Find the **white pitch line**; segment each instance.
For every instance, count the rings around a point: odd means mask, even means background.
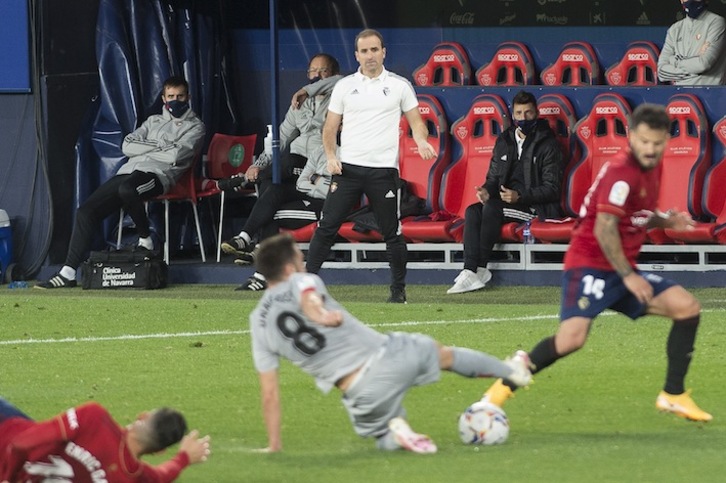
[[[91,342],[156,339],[164,339],[198,337],[225,335],[248,335],[250,330],[214,330],[212,331],[205,331],[170,333],[142,334],[128,334],[116,336],[94,337],[69,337],[58,339],[32,339],[0,340],[0,346],[11,345],[43,344],[62,343]],[[408,321],[387,323],[367,324],[372,328],[424,326],[452,324],[468,324],[501,322],[546,320],[553,319],[557,320],[560,316],[555,315],[542,315],[504,318],[484,318],[449,320],[417,321]],[[597,317],[617,315],[616,312],[606,311]],[[705,309],[702,313],[723,311],[723,309]]]
[[[224,335],[244,335],[249,334],[250,330],[215,330],[213,331],[203,331],[172,333],[140,334],[127,334],[116,336],[92,337],[69,337],[57,339],[32,339],[0,340],[0,346],[7,345],[43,344],[62,343],[95,342],[153,339],[163,339],[197,337]],[[452,324],[486,323],[516,321],[528,321],[552,319],[556,319],[558,315],[540,315],[533,316],[506,318],[486,318],[451,320],[419,321],[409,321],[390,323],[367,324],[372,327],[417,326]]]

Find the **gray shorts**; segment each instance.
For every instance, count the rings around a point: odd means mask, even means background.
[[[427,384],[438,381],[440,376],[438,345],[431,337],[420,334],[394,332],[389,334],[387,342],[367,363],[358,378],[346,392],[342,399],[357,434],[363,437],[380,437],[388,431],[388,421],[395,417],[405,417],[406,413],[401,403],[409,387]]]

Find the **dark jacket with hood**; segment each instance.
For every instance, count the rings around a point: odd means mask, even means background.
[[[515,164],[519,162],[523,163],[524,189],[519,193],[520,197],[519,203],[531,206],[540,219],[562,217],[561,200],[563,171],[564,167],[562,152],[554,134],[545,120],[539,119],[535,130],[526,137],[520,158],[515,139],[517,126],[512,125],[499,136],[495,144],[489,169],[483,186],[488,192],[491,198],[498,199],[500,186],[508,187],[508,183]]]

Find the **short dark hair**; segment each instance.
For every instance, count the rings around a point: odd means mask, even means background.
[[[355,38],[354,44],[356,52],[358,49],[358,43],[359,39],[366,37],[375,36],[380,40],[381,46],[383,49],[385,46],[384,40],[381,33],[376,30],[372,29],[365,29],[359,33]]]
[[[173,409],[167,408],[160,408],[153,413],[148,422],[150,426],[148,446],[146,453],[154,453],[162,450],[180,441],[183,437],[187,430],[187,425],[185,419],[181,413]]]
[[[267,281],[276,281],[281,279],[286,265],[293,262],[296,255],[296,243],[292,236],[286,233],[282,233],[266,239],[260,244],[255,263],[256,269],[259,273],[263,275]]]
[[[636,107],[630,116],[629,128],[632,130],[637,128],[641,124],[645,124],[650,128],[656,130],[661,130],[670,131],[670,127],[671,121],[664,106],[650,103],[643,103]]]
[[[172,87],[183,87],[188,95],[189,91],[189,86],[187,80],[180,76],[173,76],[168,78],[164,82],[162,90],[162,94],[164,94],[167,88]]]
[[[536,109],[537,105],[537,101],[534,95],[524,90],[520,90],[513,98],[512,105],[516,104],[521,105],[532,104]]]
[[[338,75],[340,71],[339,63],[336,58],[331,55],[327,53],[318,53],[311,57],[311,61],[317,58],[323,58],[329,66],[331,75]]]

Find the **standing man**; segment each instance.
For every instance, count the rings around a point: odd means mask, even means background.
[[[387,52],[381,34],[370,28],[359,33],[355,40],[355,56],[360,66],[357,72],[340,80],[333,89],[323,132],[323,138],[328,170],[333,176],[328,197],[325,202],[321,220],[310,244],[307,261],[307,271],[317,274],[328,255],[341,224],[360,200],[362,195],[366,196],[376,217],[386,244],[391,274],[390,297],[387,302],[406,303],[405,281],[407,258],[407,247],[401,232],[399,217],[400,198],[398,161],[399,147],[399,125],[401,113],[406,116],[422,159],[431,159],[436,153],[427,140],[429,132],[419,113],[416,95],[409,81],[386,70],[383,63]],[[336,151],[338,130],[343,119],[339,157]]]
[[[700,319],[700,305],[693,295],[677,284],[656,274],[638,271],[636,260],[649,228],[692,229],[693,221],[687,213],[661,213],[656,208],[662,168],[661,161],[669,137],[670,121],[664,107],[643,103],[632,112],[628,133],[630,149],[603,166],[584,200],[568,251],[565,256],[559,331],[554,336],[543,339],[529,353],[534,374],[581,348],[585,344],[594,318],[608,308],[634,319],[650,314],[670,318],[673,322],[667,342],[666,352],[668,360],[665,385],[655,401],[657,409],[694,421],[710,421],[712,416],[698,407],[685,389],[684,383],[694,349],[694,344]],[[511,396],[517,385],[505,379],[496,382],[484,395],[489,401],[500,406]]]
[[[512,104],[513,124],[497,137],[484,185],[475,188],[479,202],[471,205],[465,210],[464,243],[464,267],[447,293],[454,294],[469,292],[483,288],[493,275],[486,267],[494,245],[499,240],[501,227],[506,222],[527,223],[537,216],[541,218],[558,218],[562,216],[560,204],[563,169],[562,153],[554,134],[545,120],[539,120],[536,99],[530,92],[520,91],[514,98]]]
[[[184,417],[177,411],[167,408],[161,408],[140,414],[136,421],[124,428],[118,425],[105,408],[94,402],[71,408],[47,421],[35,422],[0,397],[0,483],[12,483],[22,481],[60,481],[166,482],[174,481],[187,466],[206,461],[210,453],[209,436],[200,438],[196,430],[184,435],[187,427]],[[140,461],[141,456],[160,452],[181,440],[180,449],[174,457],[156,467]]]
[[[437,382],[442,369],[470,378],[504,376],[520,386],[530,383],[529,361],[523,351],[504,362],[487,354],[464,348],[443,346],[427,335],[397,332],[382,334],[369,327],[350,314],[331,296],[319,276],[305,273],[302,253],[291,236],[282,234],[266,239],[260,246],[256,261],[257,268],[268,280],[269,286],[250,317],[250,326],[254,364],[259,374],[263,416],[268,435],[268,445],[263,452],[279,452],[283,448],[281,435],[282,417],[278,367],[281,358],[287,359],[315,379],[318,387],[327,394],[335,386],[344,394],[342,400],[357,434],[362,437],[374,437],[378,448],[386,451],[404,449],[417,453],[434,453],[438,449],[429,437],[412,431],[405,419],[406,415],[402,402],[409,387]]]
[[[726,23],[723,17],[707,10],[708,0],[680,0],[682,6],[687,16],[673,25],[668,29],[665,41],[658,60],[658,77],[661,82],[670,82],[676,85],[726,85],[726,56],[724,38]]]
[[[123,208],[131,217],[135,224],[139,237],[138,246],[148,250],[154,250],[149,223],[144,202],[169,191],[186,171],[192,167],[194,159],[201,147],[205,132],[205,125],[190,108],[187,80],[180,77],[171,77],[164,82],[161,96],[164,106],[161,114],[151,116],[137,129],[124,138],[122,150],[128,161],[119,168],[117,174],[97,188],[77,210],[68,252],[64,265],[59,272],[48,280],[37,284],[35,288],[48,289],[76,287],[76,270],[87,256],[95,231],[102,220]]]

